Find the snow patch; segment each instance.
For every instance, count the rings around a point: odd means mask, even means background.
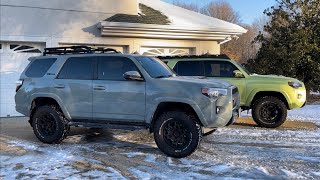
[[[114,169],[110,167],[108,167],[107,170],[111,172],[106,172],[102,171],[92,170],[85,173],[81,174],[81,176],[91,179],[97,179],[101,178],[106,179],[110,178],[113,179],[125,180],[126,178],[122,176],[119,172]]]
[[[130,152],[128,153],[120,153],[124,155],[125,155],[129,158],[133,158],[139,156],[144,156],[145,154],[146,153],[136,152]]]
[[[282,173],[283,171],[287,177],[294,178],[301,178],[301,176],[296,173],[285,169],[281,169]]]

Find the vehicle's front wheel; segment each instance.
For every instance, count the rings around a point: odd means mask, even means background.
[[[194,116],[181,111],[169,111],[171,112],[166,112],[161,115],[156,121],[154,127],[154,138],[157,145],[160,150],[167,155],[171,157],[177,158],[181,158],[186,157],[192,154],[198,147],[201,141],[202,135],[202,130],[201,126],[197,121],[197,120]]]
[[[38,139],[42,142],[50,144],[55,144],[59,143],[64,139],[65,139],[70,129],[70,127],[68,124],[68,120],[64,117],[63,113],[59,110],[59,108],[53,105],[46,105],[48,106],[44,106],[37,108],[32,118],[32,124],[34,132]]]
[[[268,96],[258,99],[254,104],[252,110],[252,115],[254,120],[259,126],[269,128],[276,128],[280,126],[286,121],[287,115],[287,108],[283,101],[275,97],[272,97]]]

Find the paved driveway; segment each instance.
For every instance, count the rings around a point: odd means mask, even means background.
[[[279,129],[270,129],[256,128],[251,119],[241,119],[238,124],[228,128],[222,128],[212,135],[203,139],[202,145],[198,151],[188,158],[176,159],[166,157],[157,149],[152,136],[146,131],[139,131],[99,130],[80,128],[73,128],[69,137],[59,145],[49,145],[38,142],[25,118],[1,119],[0,150],[1,169],[0,178],[6,179],[19,178],[26,179],[30,178],[37,179],[49,178],[68,179],[160,179],[222,179],[226,178],[255,179],[296,179],[300,178],[311,179],[320,179],[320,130],[315,124],[307,122],[289,122]]]

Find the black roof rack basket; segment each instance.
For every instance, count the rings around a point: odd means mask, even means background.
[[[223,54],[204,54],[202,55],[191,55],[175,56],[157,56],[157,58],[162,59],[168,60],[171,59],[176,59],[191,58],[208,58],[223,59],[230,59],[227,55]]]
[[[50,55],[61,55],[78,54],[83,54],[106,53],[121,53],[116,50],[111,48],[96,48],[96,49],[86,46],[67,46],[65,47],[61,47],[45,48],[44,51],[43,55],[45,56]]]

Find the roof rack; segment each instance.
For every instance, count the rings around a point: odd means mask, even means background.
[[[45,56],[50,55],[60,55],[77,54],[88,54],[101,53],[99,54],[108,53],[122,53],[112,48],[93,48],[86,46],[69,46],[67,47],[61,47],[45,48],[44,51],[43,55]]]
[[[223,59],[227,59],[231,60],[230,59],[227,55],[223,54],[219,55],[209,54],[205,54],[201,55],[192,55],[176,56],[157,56],[157,58],[161,59],[165,59],[167,60],[172,59],[176,59],[191,58],[210,58]]]

